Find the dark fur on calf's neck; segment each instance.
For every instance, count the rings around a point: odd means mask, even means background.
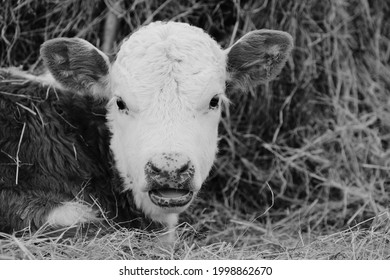
[[[49,211],[65,202],[80,199],[92,205],[97,202],[107,217],[124,226],[142,229],[157,229],[161,227],[150,220],[135,206],[131,191],[122,192],[122,180],[117,173],[109,149],[110,133],[106,125],[106,116],[105,102],[96,100],[89,96],[84,96],[48,87],[38,83],[17,79],[0,72],[0,231],[10,232],[30,226],[34,230],[42,226]],[[21,138],[20,151],[17,146]],[[20,167],[16,165],[18,155]],[[23,125],[26,129],[22,136]]]

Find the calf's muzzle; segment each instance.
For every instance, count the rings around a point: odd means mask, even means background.
[[[156,205],[165,208],[182,207],[190,203],[194,195],[193,186],[193,179],[195,171],[194,166],[188,157],[180,153],[161,153],[153,156],[147,163],[145,167],[146,181],[147,179],[149,196],[152,202]]]

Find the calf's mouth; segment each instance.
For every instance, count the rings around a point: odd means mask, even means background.
[[[186,189],[181,189],[166,187],[160,187],[160,188],[149,190],[149,196],[151,200],[155,205],[165,208],[182,207],[188,204],[192,199],[194,194],[192,190]]]

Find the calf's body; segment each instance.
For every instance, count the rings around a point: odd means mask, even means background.
[[[34,231],[48,221],[49,214],[55,209],[59,209],[68,203],[78,210],[80,217],[75,219],[64,209],[60,210],[58,220],[63,220],[64,227],[78,220],[82,222],[96,221],[99,216],[99,211],[103,209],[105,216],[125,225],[140,228],[157,228],[158,224],[153,224],[150,218],[146,217],[134,204],[131,191],[123,192],[123,183],[115,168],[109,147],[110,132],[106,124],[106,101],[80,95],[16,77],[0,71],[0,223],[0,231],[9,232],[22,229],[30,226]]]

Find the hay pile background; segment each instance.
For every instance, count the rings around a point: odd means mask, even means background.
[[[175,250],[156,249],[154,241],[144,233],[125,230],[95,238],[51,239],[35,233],[19,237],[0,235],[0,258],[92,258],[96,259],[141,258],[245,258],[307,258],[390,259],[390,16],[390,2],[357,0],[343,1],[236,0],[214,1],[136,1],[119,6],[113,1],[59,1],[13,1],[1,0],[0,5],[0,67],[17,66],[34,71],[40,67],[39,48],[41,43],[50,38],[79,36],[102,48],[105,18],[109,12],[120,18],[119,27],[111,54],[115,54],[121,40],[142,25],[157,20],[173,20],[187,22],[203,28],[226,48],[248,31],[262,28],[285,30],[295,38],[295,48],[291,57],[278,79],[248,93],[228,92],[232,105],[225,110],[220,129],[221,136],[219,159],[197,202],[183,217]]]

